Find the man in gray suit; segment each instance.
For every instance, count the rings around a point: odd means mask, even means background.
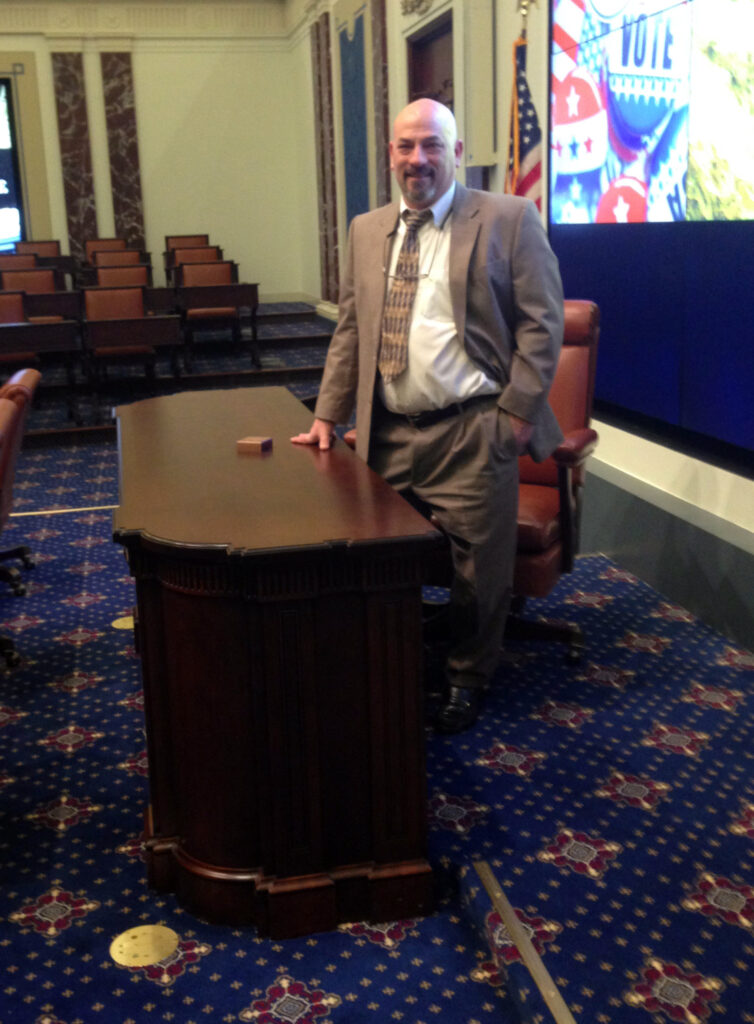
[[[408,105],[396,118],[390,149],[391,165],[403,200],[354,218],[350,229],[346,269],[341,282],[338,323],[330,345],[312,427],[291,440],[330,448],[335,424],[348,422],[356,402],[357,452],[405,496],[433,515],[450,540],[454,569],[450,608],[451,642],[446,665],[447,693],[434,725],[446,734],[462,731],[477,719],[480,698],[497,664],[510,597],[516,538],[519,455],[527,452],[539,460],[547,457],[563,437],[547,400],[563,337],[563,295],[559,271],[534,204],[521,198],[468,190],[454,180],[463,149],[451,110],[435,101],[422,99]]]

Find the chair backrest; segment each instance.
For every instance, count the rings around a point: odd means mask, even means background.
[[[0,436],[4,437],[0,454],[0,525],[5,525],[12,506],[12,493],[16,464],[24,435],[29,409],[41,375],[36,369],[24,369],[16,372],[0,389]],[[8,409],[5,402],[12,407],[12,416]]]
[[[12,253],[2,253],[0,256],[0,270],[29,269],[34,268],[37,264],[37,255],[33,253],[24,254]]]
[[[186,263],[195,263],[214,262],[222,259],[222,250],[217,246],[208,246],[178,248],[173,251],[173,265],[176,266]]]
[[[85,316],[87,320],[105,320],[139,318],[145,315],[144,289],[140,287],[121,287],[109,288],[92,288],[84,289],[85,303]]]
[[[138,265],[117,266],[97,267],[97,285],[105,287],[132,286],[147,286],[149,282],[149,267],[143,263]]]
[[[25,319],[25,313],[23,297],[23,292],[4,292],[0,291],[0,323],[22,323]]]
[[[95,266],[120,266],[137,264],[142,262],[142,255],[139,250],[129,249],[109,249],[107,250],[96,250],[93,254],[93,262]]]
[[[125,249],[127,246],[126,240],[122,238],[111,238],[105,239],[102,238],[98,239],[90,239],[85,242],[85,249],[86,259],[88,263],[92,263],[93,259],[93,255],[96,251]]]
[[[14,290],[32,293],[46,293],[55,291],[55,271],[51,268],[35,268],[24,270],[1,271],[3,290]]]
[[[216,261],[205,263],[188,263],[181,265],[180,278],[180,284],[187,286],[194,286],[228,284],[233,283],[233,261]]]
[[[209,234],[185,234],[183,235],[170,235],[165,237],[165,247],[166,251],[171,251],[175,249],[182,248],[203,247],[209,245]]]
[[[41,241],[20,241],[15,244],[15,251],[19,254],[33,254],[43,257],[53,257],[61,255],[59,240],[43,240]]]
[[[549,402],[564,433],[572,430],[589,426],[592,411],[600,321],[599,307],[589,300],[574,300],[566,299],[564,304],[565,320],[563,346],[549,397]],[[527,455],[519,459],[520,482],[557,486],[557,466],[552,458],[536,463]]]

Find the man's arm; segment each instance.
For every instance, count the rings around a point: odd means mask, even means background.
[[[563,291],[557,260],[551,249],[534,203],[527,203],[518,224],[512,252],[513,314],[514,349],[511,362],[509,382],[504,389],[499,403],[510,415],[530,424],[534,423],[546,401],[556,370],[563,337]]]

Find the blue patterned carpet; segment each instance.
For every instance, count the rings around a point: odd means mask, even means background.
[[[183,913],[172,897],[157,896],[147,888],[139,830],[147,793],[139,666],[128,621],[135,595],[122,552],[111,540],[111,510],[117,499],[117,460],[114,443],[24,452],[17,479],[15,512],[3,544],[30,542],[38,560],[22,599],[0,589],[0,631],[15,638],[23,663],[0,678],[0,1024],[143,1024],[247,1021],[256,1024],[359,1024],[363,1022],[506,1024],[551,1020],[472,867],[475,859],[486,858],[579,1023],[754,1022],[754,659],[603,557],[588,556],[535,612],[580,622],[588,636],[587,658],[574,667],[555,648],[519,645],[508,650],[477,728],[457,738],[427,734],[430,801],[429,855],[438,882],[438,910],[429,919],[343,926],[333,933],[280,942],[259,938],[254,930],[214,927]],[[108,955],[113,937],[139,924],[166,924],[181,937],[177,952],[156,966],[120,967]]]

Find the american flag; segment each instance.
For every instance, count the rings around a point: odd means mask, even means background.
[[[521,36],[514,44],[514,90],[511,102],[510,133],[507,170],[504,191],[532,199],[540,210],[542,206],[542,135],[535,109],[532,102],[526,77],[526,40]]]

